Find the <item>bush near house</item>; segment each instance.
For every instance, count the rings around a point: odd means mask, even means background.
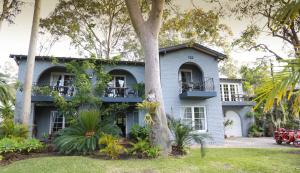
[[[13,120],[14,119],[5,119],[1,125],[0,126],[0,139],[3,138],[7,137],[11,138],[14,137],[27,138],[29,133],[28,127],[24,125],[20,124],[15,124]]]
[[[263,128],[259,127],[255,124],[254,124],[249,128],[248,135],[250,137],[262,137],[263,135]]]
[[[125,147],[119,144],[118,138],[111,135],[105,134],[104,134],[100,137],[99,142],[100,143],[98,144],[103,145],[100,150],[100,152],[105,154],[111,158],[112,159],[118,159],[121,154],[126,153],[127,153],[127,151]]]
[[[26,154],[32,152],[41,151],[39,150],[43,149],[43,145],[39,140],[35,139],[31,139],[15,138],[4,138],[0,140],[0,155],[2,155],[5,159],[6,155],[7,155],[11,153],[17,153]]]
[[[130,136],[130,137],[133,141],[144,140],[148,138],[149,138],[150,128],[149,126],[143,126],[145,127],[138,125],[140,124],[134,124],[131,129]]]
[[[139,158],[155,158],[159,156],[160,149],[156,146],[152,146],[149,141],[149,139],[140,139],[135,143],[130,143],[132,144],[132,148],[130,148],[129,153],[133,155],[133,156],[137,156]]]

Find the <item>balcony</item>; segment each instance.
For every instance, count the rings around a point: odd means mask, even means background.
[[[231,95],[229,96],[231,97],[225,96],[227,97],[222,96],[222,105],[225,106],[255,106],[255,102],[252,101],[251,98],[243,94],[233,94]]]
[[[105,91],[103,98],[102,96],[102,101],[105,102],[122,102],[133,103],[142,102],[142,100],[141,96],[138,92],[138,91],[131,88],[125,87],[112,87],[108,86]]]
[[[104,102],[121,103],[119,102],[133,103],[142,102],[141,94],[144,94],[142,93],[138,93],[138,92],[135,86],[138,85],[137,81],[134,75],[127,71],[122,69],[116,69],[109,72],[109,73],[112,79],[108,84],[107,88],[105,90],[102,100]]]
[[[75,88],[72,86],[71,85],[67,86],[60,86],[52,85],[48,83],[36,83],[32,85],[32,101],[35,102],[52,102],[53,100],[52,94],[55,90],[56,93],[57,91],[59,95],[64,97],[68,100],[69,99],[73,96],[75,95]]]
[[[179,85],[181,86],[180,91],[180,95],[179,95],[181,99],[207,99],[218,96],[217,95],[217,94],[214,87],[214,82],[213,78],[204,78],[204,81],[190,82],[185,82],[179,81]]]

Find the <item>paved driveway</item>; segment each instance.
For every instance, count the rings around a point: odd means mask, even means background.
[[[231,138],[225,139],[225,144],[222,146],[210,146],[208,147],[227,148],[290,148],[294,146],[285,144],[280,145],[276,144],[275,140],[271,137],[252,138],[248,138],[242,137],[240,138]]]

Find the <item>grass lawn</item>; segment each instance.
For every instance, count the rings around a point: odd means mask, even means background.
[[[226,172],[239,172],[243,173],[266,172],[275,173],[279,172],[286,173],[300,173],[300,149],[223,149],[219,148],[215,149],[209,148],[211,149],[207,149],[207,154],[205,158],[201,160],[199,150],[193,149],[190,154],[184,157],[176,158],[162,158],[151,160],[103,160],[86,157],[74,156],[46,157],[30,159],[16,162],[4,167],[0,167],[0,172],[3,173],[86,173],[84,172],[94,173],[98,172],[119,173],[124,172],[129,173],[133,172],[152,173],[158,173],[162,172],[171,173],[198,173],[202,172],[206,173],[215,172],[221,173]]]

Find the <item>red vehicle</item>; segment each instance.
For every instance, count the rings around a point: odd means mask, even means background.
[[[282,144],[282,142],[285,142],[287,144],[293,143],[295,147],[300,147],[300,129],[296,130],[289,130],[282,128],[278,128],[274,133],[274,137],[276,141],[277,144]]]

